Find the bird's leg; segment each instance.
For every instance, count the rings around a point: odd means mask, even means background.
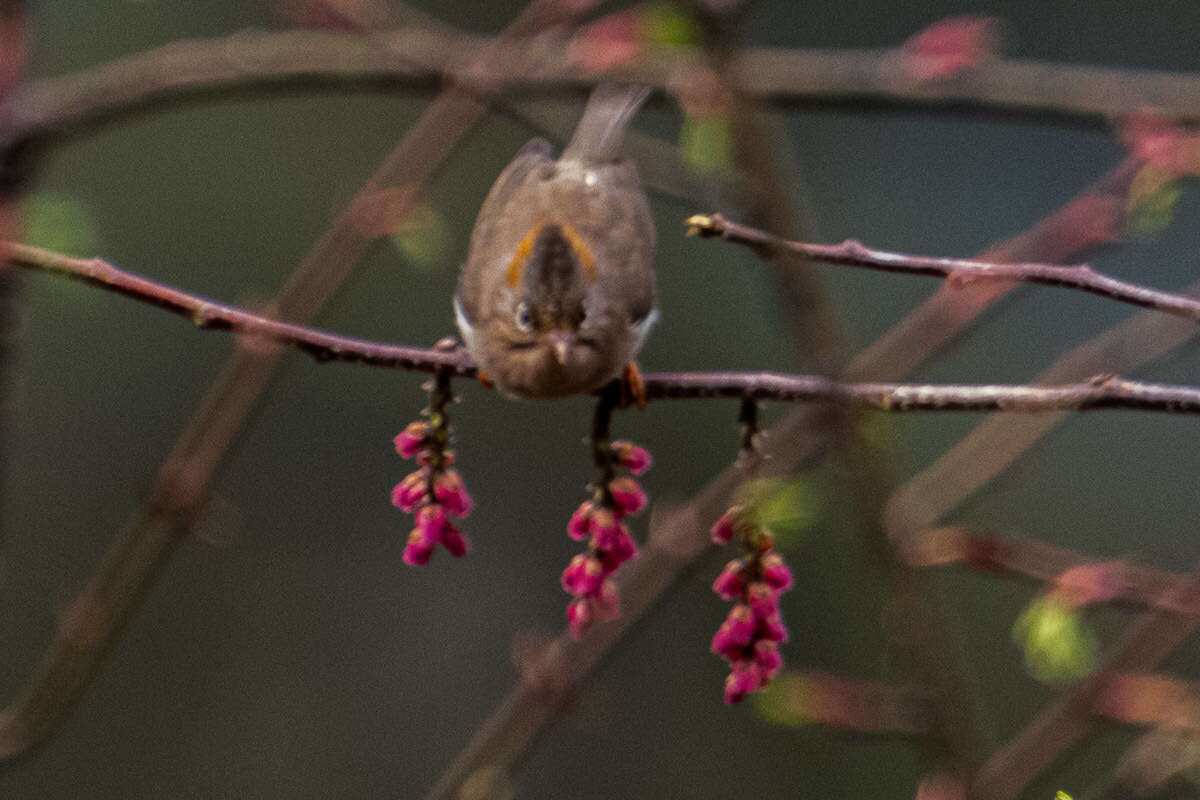
[[[482,369],[476,369],[476,378],[482,387],[489,390],[494,388],[494,383],[485,373]]]
[[[645,409],[647,401],[645,383],[640,370],[636,361],[630,361],[625,365],[620,379],[621,387],[621,407],[635,405],[640,409]]]

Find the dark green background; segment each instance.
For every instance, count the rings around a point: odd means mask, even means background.
[[[475,547],[469,558],[410,570],[399,560],[410,520],[387,504],[389,487],[406,473],[389,440],[424,405],[418,377],[344,365],[320,366],[295,353],[236,450],[198,535],[180,549],[76,714],[43,752],[0,773],[0,797],[417,797],[437,776],[514,681],[509,645],[519,632],[558,633],[565,603],[557,575],[578,547],[563,530],[588,478],[588,401],[511,402],[467,385],[455,410],[460,467],[479,506],[466,527]],[[155,469],[234,342],[143,304],[42,275],[26,275],[4,403],[8,429],[0,558],[0,692],[10,698],[35,662],[60,612],[141,498]],[[32,188],[41,196],[73,198],[95,225],[94,254],[186,289],[241,304],[268,298],[430,97],[346,91],[203,100],[139,116],[65,141],[47,152]],[[519,798],[911,798],[920,768],[904,743],[765,725],[749,708],[720,703],[724,665],[707,648],[726,606],[707,588],[726,555],[713,553],[627,637],[515,779]],[[848,108],[787,112],[785,148],[801,172],[810,235],[933,254],[967,255],[1038,220],[1119,162],[1124,149],[1105,125]],[[1004,533],[1025,533],[1107,557],[1130,555],[1180,571],[1196,560],[1200,441],[1196,419],[1108,411],[1070,419],[949,519]],[[770,2],[756,3],[745,33],[759,45],[891,47],[940,17],[972,11],[1002,15],[1014,57],[1200,73],[1200,6],[1192,2]],[[662,319],[642,357],[646,369],[794,368],[797,362],[767,270],[743,250],[682,237],[681,218],[710,208],[656,198]],[[319,319],[321,328],[423,345],[453,330],[449,299],[473,216],[491,180],[528,134],[509,122],[491,121],[466,140],[436,180],[431,197],[450,225],[452,245],[436,268],[417,267],[381,242]],[[790,552],[799,587],[784,600],[794,638],[783,650],[790,666],[886,676],[875,588],[842,504],[828,500]],[[279,25],[268,2],[32,2],[35,75],[63,74],[164,42]],[[1130,315],[1130,308],[1077,293],[1026,288],[986,313],[957,346],[913,378],[932,381],[1026,381],[1066,350]],[[948,571],[939,582],[992,745],[1012,735],[1051,694],[1028,677],[1007,632],[1036,587]],[[683,500],[730,460],[737,442],[734,403],[662,403],[618,417],[617,431],[648,445],[658,461],[644,483],[656,501]],[[1163,234],[1104,251],[1097,267],[1159,288],[1179,288],[1200,276],[1200,193],[1189,185]],[[933,281],[822,268],[853,341],[863,346],[937,287]],[[899,478],[912,476],[982,419],[941,414],[887,419]],[[1083,795],[1113,764],[1133,732],[1113,728],[1061,764],[1027,796],[1048,799],[1058,787]],[[423,7],[457,26],[494,32],[519,8],[517,2],[425,2]],[[1138,377],[1198,384],[1200,354],[1190,346]],[[659,102],[638,124],[668,134],[680,121],[671,104]],[[1113,612],[1090,618],[1108,642],[1124,617]],[[1195,678],[1195,649],[1168,663]]]

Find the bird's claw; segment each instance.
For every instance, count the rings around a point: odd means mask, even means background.
[[[639,409],[645,409],[647,403],[645,383],[641,372],[636,361],[631,361],[625,365],[620,381],[621,395],[621,407],[628,407],[635,404]]]

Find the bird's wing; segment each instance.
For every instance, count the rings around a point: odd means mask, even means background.
[[[526,143],[499,176],[489,192],[479,212],[469,247],[468,260],[479,258],[479,254],[492,252],[490,242],[500,228],[508,205],[513,196],[526,182],[529,176],[541,167],[553,163],[551,144],[542,138],[535,138]],[[480,268],[464,269],[460,273],[456,297],[457,311],[471,321],[477,320],[478,304],[485,289],[486,270]]]

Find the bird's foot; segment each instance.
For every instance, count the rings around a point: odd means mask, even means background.
[[[645,383],[641,372],[636,361],[631,361],[625,365],[620,379],[621,397],[621,407],[635,405],[640,409],[645,409],[647,401]]]

